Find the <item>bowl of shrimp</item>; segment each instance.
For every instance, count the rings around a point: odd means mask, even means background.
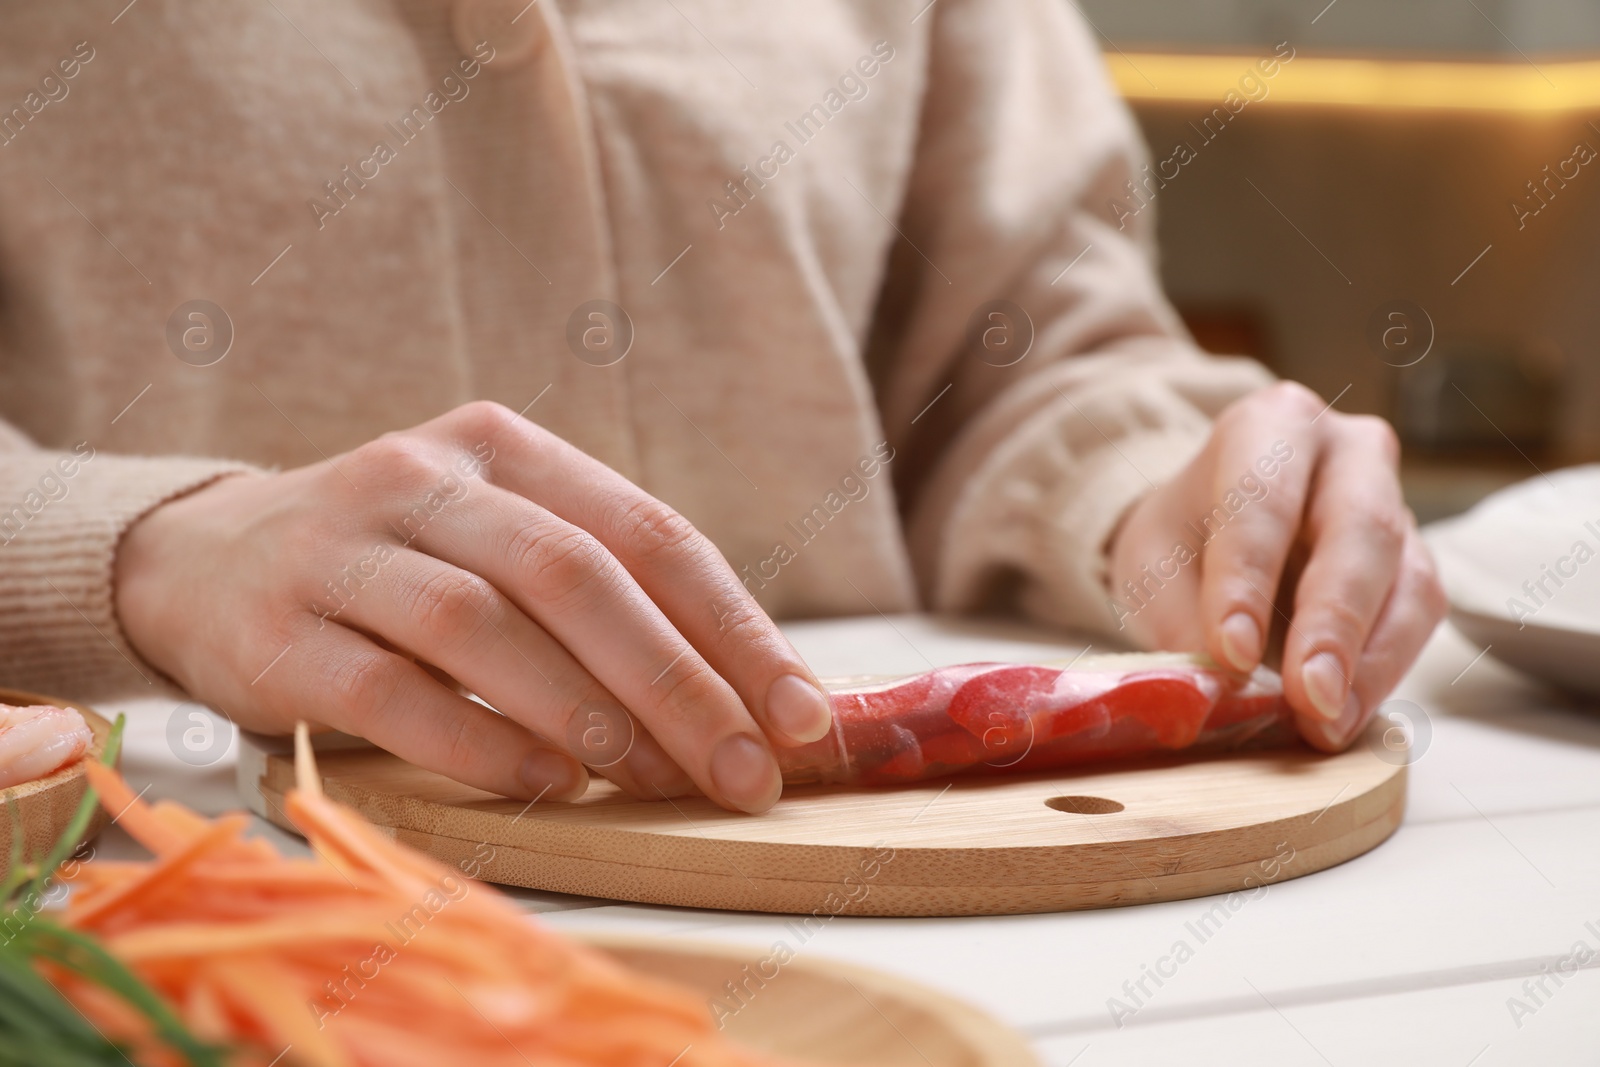
[[[68,828],[86,790],[85,761],[101,758],[111,732],[111,723],[86,706],[50,696],[0,688],[0,806],[0,866],[9,875],[14,856],[25,864],[43,858]],[[99,831],[106,818],[98,811],[84,832],[85,841]]]

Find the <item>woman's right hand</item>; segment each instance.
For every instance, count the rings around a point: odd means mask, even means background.
[[[727,808],[759,812],[775,803],[782,785],[771,747],[820,739],[830,726],[830,703],[811,672],[709,541],[681,516],[596,460],[498,404],[475,401],[411,430],[388,435],[329,461],[281,473],[231,476],[151,510],[124,534],[116,564],[115,605],[133,647],[192,694],[250,730],[285,733],[299,719],[367,738],[410,762],[510,798],[573,799],[587,786],[587,764],[636,796],[654,798],[698,789]],[[480,696],[503,715],[463,697],[451,681]]]

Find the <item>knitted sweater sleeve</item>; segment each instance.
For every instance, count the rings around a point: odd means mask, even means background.
[[[1112,91],[1090,32],[1070,5],[1032,0],[943,0],[932,9],[927,78],[916,156],[901,211],[902,240],[893,255],[868,351],[886,427],[903,458],[895,466],[923,599],[938,610],[967,611],[1004,598],[1039,620],[1107,634],[1117,629],[1105,590],[1106,544],[1122,514],[1142,494],[1176,474],[1201,447],[1219,410],[1272,380],[1255,362],[1208,357],[1197,349],[1161,291],[1153,254],[1154,185],[1145,181],[1143,146],[1129,112]]]
[[[246,466],[231,461],[188,458],[153,458],[107,454],[86,441],[63,451],[41,449],[9,424],[0,423],[0,686],[84,700],[143,693],[170,692],[169,682],[139,657],[124,634],[114,609],[113,584],[116,549],[123,532],[151,508]]]

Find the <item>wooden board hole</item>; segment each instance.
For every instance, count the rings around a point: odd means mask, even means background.
[[[1108,798],[1093,796],[1070,795],[1053,797],[1045,800],[1046,806],[1057,811],[1077,814],[1092,815],[1112,814],[1123,811],[1125,807],[1122,803]]]

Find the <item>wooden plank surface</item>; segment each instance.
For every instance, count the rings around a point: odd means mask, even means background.
[[[1584,969],[1559,985],[1547,979],[1543,995],[1524,978],[1507,978],[1418,991],[1393,991],[1313,1002],[1246,988],[1236,1010],[1180,1020],[1041,1039],[1035,1044],[1039,1055],[1050,1067],[1096,1067],[1176,1061],[1191,1067],[1237,1067],[1242,1063],[1271,1064],[1281,1067],[1362,1067],[1373,1064],[1461,1067],[1577,1067],[1596,1063],[1596,1015],[1600,1005],[1600,972]]]
[[[1346,998],[1356,992],[1438,988],[1501,974],[1531,975],[1562,957],[1582,937],[1600,951],[1600,940],[1585,924],[1600,926],[1600,873],[1571,846],[1574,840],[1600,840],[1600,811],[1506,817],[1501,826],[1557,883],[1553,890],[1482,822],[1402,829],[1389,844],[1351,862],[1307,878],[1275,884],[1229,909],[1225,896],[1148,905],[1139,908],[974,920],[833,918],[805,941],[806,951],[889,967],[944,986],[1033,1034],[1057,1036],[1114,1029],[1113,997],[1130,1006],[1141,1023],[1180,1021],[1194,1013],[1235,1011],[1250,992],[1241,975],[1267,991],[1313,1000]],[[757,947],[800,935],[792,920],[746,915],[618,906],[560,912],[548,920],[574,930],[683,935]],[[1174,974],[1131,995],[1124,986],[1161,967],[1180,940],[1189,946],[1188,958],[1164,966]]]

